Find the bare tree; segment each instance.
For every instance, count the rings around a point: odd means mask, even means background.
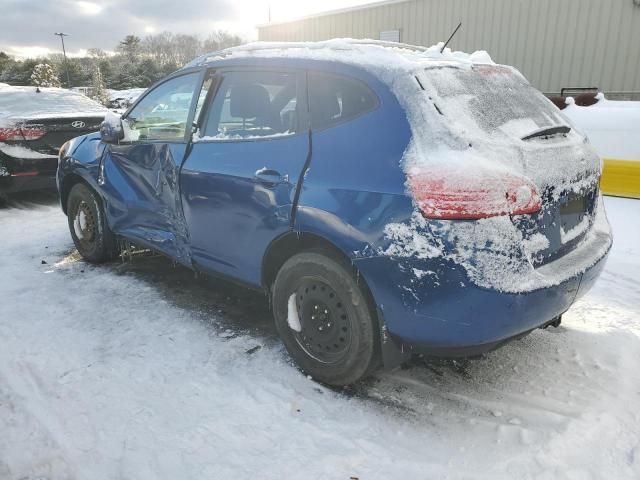
[[[245,42],[239,36],[223,30],[215,30],[203,41],[203,52],[207,53],[224,49],[239,45]]]
[[[117,49],[131,60],[135,60],[140,53],[141,47],[141,39],[134,35],[128,35],[118,44]]]

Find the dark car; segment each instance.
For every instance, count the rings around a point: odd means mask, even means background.
[[[106,114],[107,109],[82,94],[59,88],[47,88],[0,86],[0,197],[14,192],[48,188],[55,188],[55,176],[59,148],[68,140],[79,135],[97,131]]]
[[[513,68],[494,64],[486,54],[463,55],[396,44],[332,41],[319,43],[249,45],[202,57],[153,86],[123,116],[106,119],[100,133],[76,138],[61,149],[57,184],[74,243],[85,260],[98,263],[118,256],[118,237],[164,254],[188,268],[240,282],[269,294],[277,328],[291,356],[315,379],[338,386],[353,382],[382,365],[392,368],[413,352],[452,357],[479,355],[539,327],[558,324],[563,313],[594,284],[613,241],[598,189],[600,162],[592,148],[552,104]]]

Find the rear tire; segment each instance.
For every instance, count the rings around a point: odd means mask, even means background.
[[[78,183],[72,187],[67,200],[67,213],[69,229],[76,248],[82,257],[90,263],[102,263],[117,257],[117,246],[115,237],[107,225],[101,204],[96,193],[83,183]]]
[[[294,256],[285,262],[277,274],[272,291],[273,310],[277,329],[288,351],[302,370],[320,382],[335,386],[349,385],[366,376],[375,365],[377,323],[371,312],[365,295],[348,268],[324,254],[316,252],[305,252]],[[292,319],[289,318],[289,307],[291,301]]]

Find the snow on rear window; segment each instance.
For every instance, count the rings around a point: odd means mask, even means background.
[[[538,91],[529,84],[521,75],[511,68],[499,65],[475,65],[468,69],[449,67],[428,68],[421,76],[437,95],[439,108],[445,116],[450,116],[459,122],[466,123],[469,129],[478,128],[487,133],[492,134],[501,132],[521,138],[537,130],[566,124],[554,106]]]

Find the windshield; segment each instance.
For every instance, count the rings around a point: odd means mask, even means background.
[[[470,68],[444,67],[429,68],[419,77],[425,81],[425,89],[434,93],[433,100],[444,116],[464,125],[466,130],[472,129],[493,135],[502,133],[521,138],[543,129],[567,124],[558,110],[543,94],[534,88],[516,71],[508,67],[497,65],[475,65]]]

